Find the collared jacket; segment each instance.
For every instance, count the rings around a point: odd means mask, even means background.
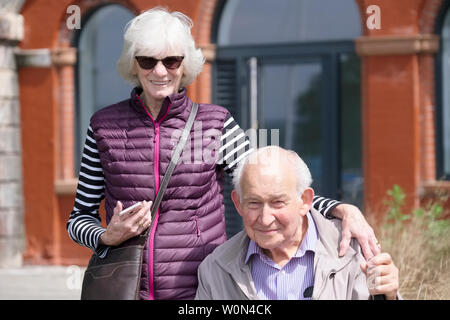
[[[311,214],[317,227],[319,238],[316,244],[314,262],[314,287],[312,297],[313,301],[322,299],[329,300],[366,300],[370,298],[365,275],[361,270],[360,265],[364,260],[361,250],[357,242],[353,239],[345,256],[339,258],[339,245],[342,227],[340,220],[336,219],[329,220],[320,215],[315,209],[311,209]],[[214,250],[200,265],[198,272],[198,287],[196,295],[196,299],[204,300],[208,299],[237,300],[259,300],[252,277],[251,265],[244,263],[250,239],[244,231],[242,231]]]

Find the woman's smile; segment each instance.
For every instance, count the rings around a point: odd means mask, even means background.
[[[161,81],[153,80],[149,80],[151,83],[157,86],[164,86],[169,84],[170,82],[170,80]]]

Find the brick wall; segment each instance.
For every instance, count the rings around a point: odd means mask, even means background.
[[[435,89],[435,55],[424,54],[419,57],[419,71],[421,76],[420,81],[420,124],[422,133],[421,136],[421,181],[426,182],[432,181],[436,179],[435,136],[435,108],[436,104]],[[419,16],[419,32],[422,34],[433,34],[435,31],[436,19],[443,3],[443,0],[429,0],[423,2]]]
[[[26,249],[24,258],[27,263],[76,264],[86,264],[91,253],[90,250],[77,245],[68,237],[65,227],[69,214],[72,210],[75,195],[76,181],[73,159],[74,123],[74,72],[76,52],[64,52],[71,49],[71,41],[74,36],[74,30],[68,30],[65,23],[67,16],[66,10],[69,5],[79,5],[82,17],[99,6],[109,3],[119,3],[136,14],[157,5],[167,6],[171,10],[181,10],[194,20],[194,28],[192,32],[198,43],[198,30],[208,30],[214,12],[210,7],[215,1],[204,1],[204,6],[199,6],[200,0],[169,0],[165,1],[137,0],[116,0],[112,1],[100,0],[40,0],[26,3],[22,11],[25,19],[25,37],[21,44],[21,54],[40,55],[33,53],[34,49],[46,49],[49,53],[42,53],[41,61],[48,60],[46,64],[39,65],[27,64],[20,69],[20,89],[22,97],[22,110],[26,110],[26,114],[22,116],[24,148],[25,153],[31,155],[40,154],[39,162],[34,162],[28,159],[24,161],[25,204],[31,204],[25,209],[26,227]],[[188,89],[188,93],[193,100],[203,102],[210,102],[210,66],[208,62],[202,74]],[[36,122],[42,123],[45,127],[37,132],[34,127]],[[35,79],[45,79],[37,84]],[[102,207],[99,212],[104,215]]]
[[[441,97],[436,97],[436,92],[435,81],[436,77],[435,72],[435,61],[436,57],[432,55],[424,55],[420,57],[420,68],[421,80],[420,84],[421,100],[421,129],[423,133],[421,143],[422,150],[421,165],[421,173],[422,181],[420,191],[420,197],[421,205],[425,207],[430,201],[435,202],[441,202],[444,207],[444,217],[450,218],[450,183],[447,181],[437,181],[436,170],[436,148],[435,144],[436,138],[436,101]],[[419,27],[422,34],[440,32],[437,28],[437,19],[441,12],[445,0],[428,0],[424,2],[419,19]]]
[[[210,43],[211,30],[213,19],[219,0],[76,0],[38,0],[27,2],[22,12],[25,19],[25,36],[21,44],[22,50],[48,48],[52,60],[48,66],[36,68],[23,68],[20,72],[21,109],[28,113],[22,116],[22,129],[18,131],[20,121],[2,119],[18,118],[18,104],[16,96],[4,100],[1,92],[14,93],[14,71],[0,67],[0,114],[2,135],[8,139],[0,141],[0,188],[14,188],[1,177],[16,183],[16,190],[20,189],[20,154],[14,148],[22,132],[23,152],[23,179],[25,186],[27,249],[25,257],[31,263],[85,263],[91,252],[73,243],[67,236],[65,225],[74,200],[76,181],[73,176],[73,82],[74,62],[56,62],[54,53],[69,48],[74,33],[65,27],[66,7],[71,4],[80,5],[82,16],[97,6],[107,3],[120,3],[135,13],[162,4],[170,9],[183,11],[194,20],[193,36],[208,58],[201,75],[188,88],[188,94],[194,100],[200,102],[211,102],[211,63],[214,58],[214,45]],[[381,54],[362,54],[362,105],[364,188],[366,208],[382,216],[382,211],[378,211],[387,190],[394,184],[400,184],[407,193],[409,207],[417,206],[421,195],[430,194],[434,189],[435,169],[435,138],[434,117],[435,111],[434,52],[415,51],[414,46],[422,35],[433,34],[435,21],[443,0],[355,0],[359,6],[364,35],[369,45],[375,40],[387,40],[387,51]],[[378,3],[381,10],[381,30],[369,30],[365,27],[367,6]],[[9,189],[4,200],[0,197],[0,201],[20,203],[19,195],[15,200],[10,194],[21,194]],[[12,225],[21,215],[5,212],[1,217],[13,217],[1,225]],[[11,46],[0,45],[0,56],[12,57]],[[15,227],[0,228],[0,241],[3,228],[12,231]],[[407,50],[397,44],[406,41]]]
[[[368,30],[364,25],[364,36],[360,41],[363,45],[358,49],[363,58],[362,72],[363,110],[363,153],[365,205],[368,210],[378,215],[383,215],[383,200],[386,196],[386,192],[394,184],[399,184],[405,191],[407,208],[411,209],[420,205],[424,186],[426,186],[428,195],[432,184],[436,180],[435,137],[435,105],[436,101],[434,80],[435,74],[434,56],[439,52],[439,36],[434,34],[436,19],[444,1],[438,0],[393,1],[382,0],[375,2],[364,0],[357,0],[358,5],[363,8],[376,3],[381,9],[381,29]]]

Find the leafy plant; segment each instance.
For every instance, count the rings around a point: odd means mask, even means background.
[[[391,198],[388,201],[384,202],[390,206],[388,212],[387,217],[389,221],[393,221],[395,223],[407,220],[411,217],[403,213],[402,208],[405,203],[405,194],[402,188],[398,185],[394,185],[392,189],[387,191],[387,195]]]
[[[443,212],[442,202],[446,200],[445,196],[441,197],[441,199],[436,202],[430,202],[423,208],[414,209],[411,214],[404,213],[403,208],[405,204],[405,200],[406,196],[402,188],[395,184],[392,189],[388,190],[387,194],[390,199],[384,202],[389,206],[387,217],[388,226],[402,224],[406,221],[425,227],[425,232],[428,232],[431,237],[439,237],[446,234],[450,234],[450,220],[445,220],[441,219]]]
[[[387,193],[388,199],[385,203],[388,207],[385,221],[379,228],[378,232],[383,252],[388,252],[393,258],[394,262],[400,271],[400,292],[405,299],[450,299],[450,221],[442,218],[444,197],[437,201],[430,202],[422,207],[413,210],[409,213],[404,212],[406,196],[402,188],[395,184]]]

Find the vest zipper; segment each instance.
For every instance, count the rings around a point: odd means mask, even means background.
[[[200,237],[200,230],[198,222],[198,218],[199,217],[195,216],[195,223],[196,227],[197,237]]]
[[[149,300],[154,300],[154,294],[153,269],[154,259],[153,255],[154,247],[154,238],[156,230],[156,227],[158,223],[160,210],[159,211],[159,207],[155,215],[155,220],[153,224],[151,229],[148,249],[149,251],[148,265],[149,289]],[[159,126],[160,122],[156,123],[154,122],[155,127],[154,142],[154,168],[155,190],[155,199],[159,189],[159,130]]]
[[[171,106],[170,101],[167,110],[163,117],[157,122],[156,122],[145,107],[140,98],[139,95],[136,95],[145,111],[152,121],[154,125],[154,165],[154,171],[155,193],[155,199],[159,189],[160,184],[159,161],[159,143],[160,125],[169,112]],[[153,269],[154,259],[153,255],[154,247],[154,238],[156,230],[157,225],[159,220],[160,209],[158,208],[157,212],[156,212],[149,238],[148,247],[149,252],[148,261],[148,274],[149,300],[154,300],[154,284],[153,277],[154,279]]]

